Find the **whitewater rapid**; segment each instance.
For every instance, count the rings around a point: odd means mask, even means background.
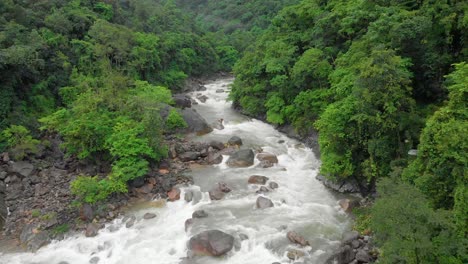
[[[278,156],[279,163],[271,168],[259,168],[257,159],[254,165],[248,168],[230,168],[225,164],[227,156],[220,165],[193,168],[191,173],[194,179],[194,186],[181,187],[182,197],[179,201],[166,203],[163,207],[142,207],[129,212],[137,217],[137,221],[133,227],[126,228],[122,218],[117,219],[110,223],[95,237],[88,238],[81,234],[71,234],[64,240],[56,241],[34,253],[0,254],[0,264],[86,264],[93,260],[100,264],[178,264],[182,263],[215,264],[227,263],[231,264],[290,263],[286,252],[291,249],[299,249],[305,252],[305,256],[297,261],[305,263],[323,263],[331,253],[339,244],[342,234],[349,229],[350,220],[339,208],[336,197],[315,179],[320,163],[311,150],[300,143],[275,130],[272,126],[258,120],[248,118],[234,111],[226,100],[232,79],[223,79],[207,84],[207,90],[191,94],[194,99],[201,94],[208,97],[207,102],[193,106],[209,123],[223,118],[225,128],[200,137],[195,137],[191,140],[203,141],[218,140],[225,142],[233,135],[239,136],[244,142],[243,148],[259,148]],[[208,229],[218,229],[237,237],[241,234],[246,234],[249,238],[238,243],[235,248],[224,257],[218,258],[205,257],[187,261],[187,241],[194,235]],[[258,185],[247,185],[248,177],[255,174],[267,176],[270,180],[278,183],[279,188],[264,194],[257,194]],[[207,191],[218,182],[225,182],[233,191],[229,193],[220,201],[211,201]],[[286,237],[286,233],[292,229],[310,241],[310,247],[300,248],[290,243]],[[194,211],[204,209],[210,216],[195,221],[191,229],[186,233],[184,224]],[[273,201],[275,207],[261,210],[255,208],[255,201],[259,195],[264,195]],[[193,202],[187,203],[182,196],[189,190],[196,194]],[[155,213],[158,217],[148,220],[143,220],[143,215],[148,212]]]

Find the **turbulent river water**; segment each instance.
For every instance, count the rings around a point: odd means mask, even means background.
[[[215,263],[246,264],[292,263],[287,257],[287,251],[296,248],[286,237],[287,231],[293,230],[302,235],[310,242],[310,246],[302,249],[306,254],[297,262],[302,263],[323,263],[339,243],[342,233],[348,229],[350,222],[347,216],[340,210],[335,196],[315,179],[320,163],[311,150],[305,147],[299,142],[275,130],[272,126],[260,121],[248,118],[234,111],[226,100],[231,79],[224,79],[208,83],[206,91],[194,92],[193,97],[200,92],[210,99],[193,107],[210,123],[223,117],[225,128],[193,139],[199,141],[207,141],[215,139],[225,142],[233,135],[239,136],[244,142],[243,148],[260,148],[278,156],[279,163],[271,168],[259,168],[257,160],[253,166],[246,168],[228,168],[225,163],[227,156],[220,165],[192,169],[194,186],[182,187],[182,196],[189,190],[194,191],[196,199],[190,203],[185,202],[183,198],[179,201],[168,203],[162,208],[144,207],[133,210],[138,220],[132,228],[126,228],[121,218],[113,221],[95,237],[88,238],[81,234],[71,235],[64,240],[54,242],[35,253],[0,254],[0,264],[57,264],[61,263],[76,264],[87,264],[94,256],[99,258],[98,264],[181,264],[187,255],[187,241],[194,235],[204,230],[219,229],[236,237],[240,234],[245,234],[249,238],[239,243],[236,248],[221,258],[204,257],[186,263],[208,264]],[[255,208],[258,186],[246,184],[248,177],[255,174],[266,176],[279,184],[279,188],[264,195],[273,201],[275,207],[261,210]],[[215,183],[223,181],[233,190],[220,201],[211,201],[207,192]],[[187,234],[183,225],[194,211],[204,209],[210,215],[206,218],[196,220]],[[148,220],[142,220],[142,216],[148,212],[156,213],[158,217]]]

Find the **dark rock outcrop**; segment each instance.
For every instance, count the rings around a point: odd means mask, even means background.
[[[192,102],[190,97],[186,95],[182,94],[175,94],[177,95],[173,95],[173,99],[176,106],[183,109],[188,108],[189,108],[192,106]]]

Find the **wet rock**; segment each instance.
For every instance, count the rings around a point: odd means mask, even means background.
[[[143,217],[143,219],[147,220],[155,218],[157,215],[153,213],[145,213]]]
[[[305,238],[294,231],[289,231],[287,234],[287,238],[293,243],[294,243],[298,244],[302,246],[306,246],[310,245],[308,241]]]
[[[99,226],[98,225],[94,223],[89,223],[91,224],[88,224],[86,228],[85,235],[87,237],[93,237],[97,235],[99,230]]]
[[[269,186],[271,189],[275,189],[279,188],[279,185],[275,182],[269,182]]]
[[[367,263],[372,262],[373,259],[372,258],[370,254],[365,250],[361,249],[359,250],[358,250],[355,257],[358,262],[363,263]]]
[[[287,255],[287,257],[291,260],[296,260],[300,258],[305,256],[305,253],[302,251],[295,249],[290,249],[292,250],[288,250]]]
[[[226,184],[221,182],[222,183],[218,183],[217,186],[216,186],[209,191],[209,195],[211,200],[220,200],[224,197],[225,193],[227,193],[231,191],[231,190]]]
[[[228,187],[226,183],[222,182],[220,182],[219,184],[218,182],[218,187],[222,192],[227,193],[231,192],[232,190]]]
[[[351,213],[354,208],[359,207],[359,201],[355,200],[345,199],[341,199],[340,201],[339,199],[339,204],[342,209],[347,213]]]
[[[196,210],[198,211],[194,211],[192,215],[192,218],[204,218],[208,217],[208,212],[207,214],[205,210]]]
[[[207,159],[208,164],[212,165],[215,164],[220,164],[222,162],[223,158],[223,156],[221,154],[217,153],[209,153]]]
[[[231,146],[241,146],[243,143],[241,138],[237,136],[235,136],[231,137],[228,141],[227,144]]]
[[[224,149],[225,147],[224,143],[220,142],[221,141],[212,140],[211,142],[210,140],[209,146],[210,146],[215,149],[220,150]]]
[[[223,93],[226,91],[223,89],[218,89],[217,88],[216,93]]]
[[[186,123],[187,123],[188,127],[186,130],[188,132],[193,132],[199,135],[203,135],[212,132],[213,129],[211,128],[203,117],[191,108],[187,108],[181,111],[182,116]]]
[[[342,239],[342,244],[348,244],[355,240],[357,240],[359,237],[359,233],[356,231],[351,231],[344,233]]]
[[[193,221],[195,221],[191,218],[190,218],[186,220],[184,224],[185,229],[186,233],[193,224]]]
[[[224,119],[219,119],[215,121],[211,124],[211,127],[215,129],[222,130],[224,129],[223,120]]]
[[[189,240],[188,247],[191,250],[193,255],[198,256],[221,256],[233,249],[234,243],[234,237],[221,231],[217,230],[208,230],[194,236]]]
[[[201,154],[198,152],[186,152],[179,155],[179,159],[184,162],[187,162],[197,160],[200,156]]]
[[[89,260],[89,263],[91,264],[95,264],[99,263],[100,259],[100,258],[96,256],[92,258]]]
[[[192,102],[190,97],[186,95],[181,94],[177,94],[173,96],[173,100],[176,106],[183,109],[185,108],[189,108],[192,106]]]
[[[205,103],[209,98],[205,95],[200,95],[196,97],[200,102]]]
[[[269,192],[269,189],[264,186],[262,186],[255,192],[258,193],[265,193]]]
[[[254,164],[254,156],[255,156],[254,152],[250,149],[243,149],[245,150],[240,150],[232,154],[227,161],[226,164],[231,167],[248,167]]]
[[[219,200],[223,199],[223,198],[225,195],[225,193],[224,193],[220,190],[217,188],[215,188],[209,191],[209,195],[211,200]]]
[[[136,220],[136,217],[132,215],[132,216],[129,217],[128,221],[127,221],[125,226],[127,227],[125,228],[131,228],[134,224]]]
[[[185,192],[184,196],[184,200],[187,202],[191,202],[193,198],[193,192],[190,190],[189,190]]]
[[[180,199],[180,194],[181,192],[179,188],[173,187],[175,188],[173,188],[167,193],[168,197],[168,200],[172,202]]]
[[[269,199],[262,196],[259,196],[256,201],[256,205],[258,209],[265,209],[270,207],[274,207],[274,206],[273,202]]]
[[[11,167],[12,171],[22,176],[23,177],[29,177],[33,171],[34,170],[34,166],[31,163],[23,161],[17,161],[19,162],[14,162]]]
[[[265,160],[260,162],[259,167],[264,168],[269,168],[274,166],[274,164],[268,161]]]
[[[81,206],[80,211],[80,218],[82,221],[89,222],[93,220],[94,218],[94,212],[92,206],[89,204],[85,203]]]
[[[262,162],[263,161],[268,161],[270,163],[274,164],[278,163],[278,159],[276,155],[270,153],[264,152],[257,154],[257,159]]]
[[[264,185],[269,179],[269,178],[265,176],[255,175],[254,175],[249,177],[248,182],[250,184],[259,184]]]

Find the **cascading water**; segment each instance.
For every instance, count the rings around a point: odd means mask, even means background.
[[[72,235],[65,240],[54,242],[35,253],[0,254],[0,264],[57,264],[62,263],[83,264],[98,260],[98,264],[171,264],[188,263],[209,264],[214,263],[249,264],[270,263],[275,262],[290,263],[286,253],[291,249],[300,249],[306,253],[299,261],[306,263],[323,263],[340,240],[342,234],[349,226],[349,219],[339,208],[335,198],[322,184],[315,179],[320,163],[311,150],[296,141],[276,131],[272,126],[257,120],[251,120],[234,111],[226,100],[228,87],[233,79],[223,79],[207,85],[207,91],[194,92],[193,97],[200,93],[208,97],[207,101],[193,107],[210,122],[223,118],[225,128],[192,140],[207,141],[215,139],[225,142],[233,135],[239,136],[243,140],[245,148],[260,148],[278,156],[279,163],[271,168],[258,167],[258,160],[253,166],[246,168],[230,168],[225,164],[227,157],[218,165],[196,168],[192,172],[195,185],[182,188],[182,196],[189,190],[196,194],[194,201],[188,203],[183,200],[167,203],[162,209],[153,207],[133,210],[138,220],[133,227],[127,228],[121,219],[116,219],[105,227],[96,237],[88,238],[83,235]],[[217,229],[238,237],[242,233],[249,238],[237,243],[235,248],[225,256],[220,258],[205,257],[192,260],[183,260],[187,255],[187,242],[191,236],[208,229]],[[250,175],[263,175],[279,184],[279,188],[263,194],[255,193],[259,186],[246,184]],[[227,194],[221,201],[211,201],[207,192],[217,182],[225,182],[233,191]],[[293,230],[304,236],[311,244],[305,248],[300,248],[288,241],[286,234],[289,230]],[[193,211],[204,209],[209,217],[195,220],[191,229],[186,233],[184,224],[186,219],[191,218]],[[274,207],[261,210],[254,208],[258,195],[266,196],[273,201]],[[143,215],[148,212],[156,213],[158,217],[148,220],[142,220]]]

